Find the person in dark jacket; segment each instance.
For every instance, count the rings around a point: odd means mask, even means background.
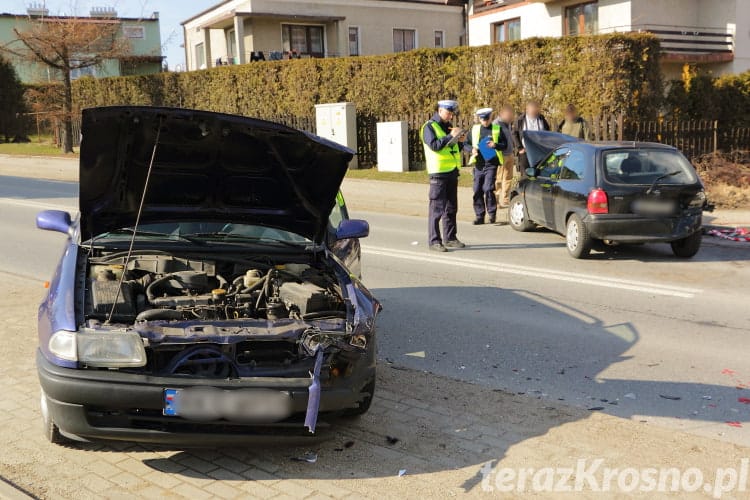
[[[525,171],[530,166],[526,154],[523,138],[523,132],[528,130],[531,131],[550,131],[550,126],[544,116],[540,114],[540,106],[538,102],[534,101],[528,101],[525,112],[519,116],[515,124],[514,131],[514,140],[518,153],[518,165],[522,176],[526,176]]]
[[[565,110],[564,120],[558,125],[558,132],[574,137],[585,140],[589,140],[590,136],[590,130],[587,122],[580,116],[578,114],[576,107],[572,104],[568,104]]]
[[[464,248],[465,244],[458,240],[456,219],[458,202],[457,198],[458,178],[462,161],[460,140],[465,133],[461,129],[453,126],[451,121],[458,111],[458,103],[453,100],[443,100],[438,102],[438,111],[422,127],[420,134],[424,148],[427,172],[430,180],[428,225],[429,245],[431,251],[446,252],[448,248],[457,249]],[[440,226],[442,220],[444,235],[441,235]]]
[[[497,202],[495,192],[495,183],[497,170],[504,162],[503,150],[508,146],[501,125],[491,123],[493,108],[482,108],[475,113],[480,122],[473,126],[464,144],[464,149],[471,152],[471,158],[469,164],[474,166],[473,177],[473,201],[476,218],[472,224],[477,225],[485,224],[485,213],[489,218],[489,223],[493,225],[496,221]]]

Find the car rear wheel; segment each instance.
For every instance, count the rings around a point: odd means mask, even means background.
[[[525,204],[521,195],[517,194],[511,199],[509,209],[508,207],[509,223],[513,229],[522,232],[530,231],[534,226],[533,222],[529,220]]]
[[[70,442],[68,439],[61,434],[59,429],[50,416],[46,394],[42,391],[40,405],[43,424],[43,432],[46,438],[50,443],[57,444],[62,444]]]
[[[571,256],[578,259],[587,257],[591,250],[593,242],[584,223],[578,214],[572,214],[568,220],[566,230],[566,246]]]
[[[671,247],[675,256],[682,258],[691,258],[696,255],[700,248],[702,240],[702,231],[697,231],[697,232],[685,238],[671,242]]]

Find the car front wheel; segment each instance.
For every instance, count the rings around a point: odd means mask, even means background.
[[[509,209],[508,207],[509,215],[509,223],[513,229],[522,232],[530,231],[534,226],[533,222],[529,220],[527,210],[523,198],[519,193],[511,198]]]
[[[702,240],[702,231],[697,231],[697,232],[685,238],[671,242],[671,247],[675,256],[682,258],[691,258],[696,255],[700,248]]]
[[[566,228],[566,245],[569,252],[572,257],[579,259],[587,257],[591,250],[593,242],[584,223],[578,214],[572,214],[568,220]]]

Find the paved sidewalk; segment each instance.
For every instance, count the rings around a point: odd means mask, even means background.
[[[494,488],[494,475],[482,482],[482,466],[520,468],[575,467],[577,459],[603,460],[606,467],[697,467],[710,479],[716,467],[738,467],[742,458],[750,456],[750,449],[661,428],[641,420],[627,420],[575,408],[530,395],[506,393],[380,362],[377,393],[370,413],[358,420],[338,420],[317,439],[302,444],[285,442],[230,449],[179,449],[127,444],[81,444],[69,447],[50,445],[42,436],[39,409],[39,389],[34,363],[36,344],[36,306],[44,291],[40,283],[0,273],[4,289],[0,312],[4,320],[0,326],[0,377],[5,384],[0,409],[0,476],[38,497],[71,499],[126,498],[441,498],[466,494],[479,497],[488,496],[482,486]],[[311,449],[319,455],[316,463],[292,461]],[[586,489],[575,498],[594,498],[600,495]],[[394,332],[381,332],[381,342],[385,341]],[[517,492],[504,495],[508,498],[518,497]],[[558,492],[548,497],[561,498]]]
[[[365,180],[346,178],[342,187],[350,208],[354,211],[367,211],[393,213],[404,215],[427,217],[428,184],[423,184]],[[0,155],[0,175],[25,177],[64,181],[78,181],[78,157],[65,158]],[[750,210],[719,210],[705,215],[705,221],[708,225],[736,227],[741,226],[750,226]],[[472,208],[472,189],[464,187],[459,187],[459,220],[470,221],[474,219]],[[499,220],[506,216],[504,210],[499,210],[498,215]]]

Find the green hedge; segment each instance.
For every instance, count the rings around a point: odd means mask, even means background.
[[[74,99],[79,108],[101,105],[160,105],[204,109],[260,117],[287,115],[301,117],[314,115],[313,105],[318,103],[348,101],[355,102],[359,113],[377,116],[408,116],[417,113],[430,113],[439,98],[458,98],[464,112],[483,106],[510,103],[520,110],[527,99],[540,99],[547,113],[557,116],[568,102],[575,102],[585,116],[607,112],[621,112],[633,117],[648,118],[654,116],[661,101],[662,83],[658,61],[659,43],[654,36],[637,34],[530,39],[491,46],[417,50],[406,53],[363,57],[260,62],[191,72],[99,79],[85,78],[74,82]]]
[[[699,119],[718,120],[724,125],[730,127],[750,127],[750,71],[734,75],[726,75],[718,78],[705,74],[698,74],[694,68],[686,66],[683,76],[683,80],[671,82],[667,96],[667,110],[670,118],[681,119]]]

